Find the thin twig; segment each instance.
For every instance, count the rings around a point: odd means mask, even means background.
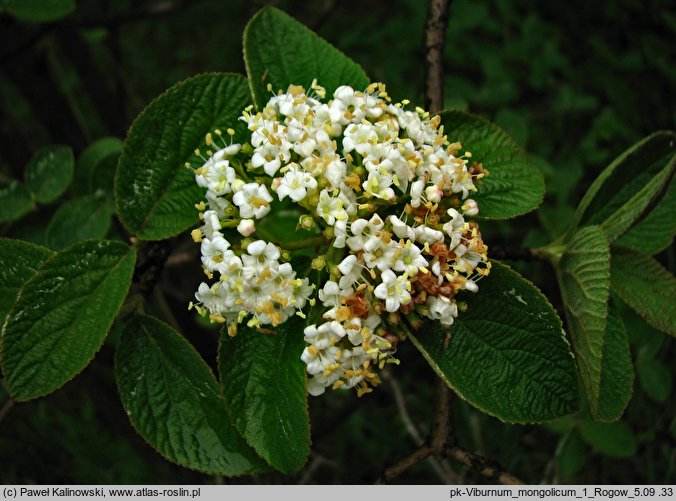
[[[15,401],[11,398],[9,398],[3,405],[0,409],[0,424],[4,420],[14,406],[15,405]]]
[[[328,460],[322,456],[316,453],[312,453],[312,459],[306,468],[301,478],[298,483],[300,485],[306,485],[310,483],[314,474],[317,470],[322,464],[333,465],[334,463]]]
[[[449,437],[452,431],[452,397],[445,382],[437,376],[436,380],[435,393],[436,408],[433,426],[429,438],[429,442],[435,453],[441,456],[445,456],[449,443]]]
[[[199,257],[200,252],[198,247],[195,246],[193,249],[175,253],[171,254],[166,260],[165,267],[169,268],[195,262]]]
[[[414,441],[416,446],[421,445],[424,441],[422,435],[413,421],[409,413],[402,390],[397,380],[389,371],[382,372],[382,377],[389,385],[401,418],[408,433]]]
[[[387,381],[389,385],[400,415],[407,431],[418,447],[424,442],[423,436],[413,421],[408,410],[403,392],[396,378],[388,371],[383,373],[383,379]],[[432,455],[428,460],[432,468],[443,483],[448,484],[457,483],[457,476],[446,462]]]
[[[407,456],[385,469],[378,479],[373,483],[378,484],[388,484],[390,481],[404,473],[414,466],[431,456],[435,451],[429,444],[424,444],[418,448]]]
[[[482,456],[470,452],[456,446],[449,449],[448,453],[450,457],[463,464],[484,477],[504,485],[520,485],[525,483],[518,478],[505,470],[498,464],[488,460]]]
[[[437,385],[435,389],[436,401],[436,405],[432,428],[425,443],[420,446],[412,453],[395,463],[385,469],[375,483],[378,484],[386,484],[422,461],[433,455],[444,457],[447,451],[451,429],[451,397],[445,384],[440,378],[437,378]]]
[[[437,113],[441,111],[443,107],[443,52],[445,44],[445,34],[448,18],[448,11],[451,1],[449,0],[431,0],[425,30],[425,45],[427,69],[426,74],[426,94],[427,107],[431,114]]]

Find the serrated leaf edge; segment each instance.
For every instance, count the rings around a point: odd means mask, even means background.
[[[58,385],[43,392],[34,394],[26,398],[18,397],[14,396],[9,380],[5,376],[5,383],[8,393],[18,402],[22,402],[45,396],[60,388],[82,373],[95,357],[100,350],[114,322],[116,317],[113,317],[106,329],[104,335],[98,348],[92,354],[80,370]],[[76,246],[82,245],[86,243],[106,241],[124,245],[129,249],[127,253],[123,255],[113,268],[115,268],[129,256],[129,253],[133,253],[133,262],[135,265],[136,259],[136,249],[121,242],[106,240],[88,240],[74,244],[59,252],[55,252],[47,259],[42,264],[37,271],[21,288],[17,298],[7,316],[8,320],[13,313],[18,303],[19,296],[28,284],[34,282],[46,264],[51,261],[60,254]],[[7,322],[2,327],[3,336],[0,340],[0,353],[4,352],[4,346],[7,338],[4,335]],[[127,291],[120,301],[117,308],[118,312],[123,303],[126,296],[131,285],[131,275],[129,283],[127,287]],[[0,364],[3,374],[7,374],[4,365],[4,359],[0,359]]]
[[[464,400],[486,414],[492,416],[505,423],[512,424],[531,424],[544,423],[557,420],[563,417],[575,414],[577,409],[565,414],[548,419],[535,421],[525,420],[515,420],[505,419],[498,415],[479,405],[466,395],[457,389],[448,379],[444,373],[440,368],[422,348],[422,346],[413,333],[409,329],[408,336],[419,351],[427,361],[434,371],[446,384],[453,391]],[[546,297],[537,286],[507,265],[497,260],[490,260],[494,263],[498,263],[516,274],[534,289],[550,308],[558,322],[558,326],[561,332],[561,338],[568,347],[568,354],[575,360],[570,343],[565,334],[562,322],[557,313]]]

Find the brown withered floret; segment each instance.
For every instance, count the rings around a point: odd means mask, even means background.
[[[425,219],[430,211],[428,208],[423,205],[415,208],[410,205],[407,205],[406,212],[411,214],[414,218]]]
[[[345,305],[349,308],[351,313],[356,317],[367,318],[370,307],[370,302],[366,300],[365,296],[361,291],[350,296],[346,297],[343,301]]]
[[[417,280],[412,284],[415,288],[416,291],[425,291],[430,294],[434,295],[438,294],[438,284],[437,277],[431,273],[424,274],[420,274],[416,275]]]
[[[415,302],[416,300],[416,296],[414,292],[412,295],[412,301],[406,304],[402,304],[399,311],[404,315],[405,315],[412,312],[415,308],[415,304],[422,304],[422,302]]]
[[[448,249],[447,245],[442,242],[436,242],[430,246],[430,254],[439,258],[442,263],[446,261],[452,260],[456,258],[456,254]]]
[[[482,174],[485,176],[489,175],[489,171],[484,168],[481,162],[477,162],[475,161],[473,162],[472,162],[468,169],[468,171],[472,176],[476,176]],[[474,180],[475,184],[478,180],[480,183],[481,179],[481,178],[477,179]]]

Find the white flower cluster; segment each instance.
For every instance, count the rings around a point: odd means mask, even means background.
[[[459,312],[454,296],[461,290],[476,292],[478,279],[490,273],[490,265],[477,223],[465,220],[479,213],[477,203],[468,198],[486,172],[480,164],[469,165],[470,153],[460,154],[461,144],[448,142],[439,120],[420,109],[406,110],[408,102],[392,103],[382,84],[372,84],[364,93],[345,86],[337,88],[329,102],[323,102],[326,92],[313,81],[310,92],[296,85],[272,97],[261,111],[254,113],[248,107],[241,117],[250,131],[250,140],[243,145],[222,143],[195,172],[197,183],[207,189],[207,205],[200,204],[204,225],[192,235],[202,243],[202,261],[208,277],[217,271],[221,279],[212,286],[202,283],[197,294],[198,307],[218,322],[253,315],[249,325],[280,324],[310,301],[312,289],[307,280],[298,278],[288,262],[280,263],[280,251],[273,243],[245,238],[235,251],[220,232],[221,228],[235,228],[243,238],[257,232],[256,222],[270,212],[275,195],[280,202],[288,199],[300,214],[299,227],[322,229],[324,254],[312,264],[330,273],[318,294],[322,309],[321,321],[305,328],[306,347],[301,358],[307,364],[309,394],[319,395],[328,387],[357,387],[360,396],[380,381],[375,369],[395,360],[392,355],[402,335],[396,328],[399,313],[406,315],[416,312],[450,326]],[[214,137],[207,135],[207,146],[215,145]]]

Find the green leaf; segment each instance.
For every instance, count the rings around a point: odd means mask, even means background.
[[[632,363],[628,337],[626,329],[619,314],[611,304],[608,311],[608,317],[603,342],[603,349],[601,361],[601,368],[598,403],[593,413],[595,418],[600,421],[610,422],[618,420],[622,415],[630,400],[633,392],[634,374],[634,368]]]
[[[642,390],[653,400],[659,403],[665,403],[671,394],[672,388],[672,383],[671,374],[669,370],[666,366],[656,359],[651,357],[639,357],[636,366],[638,380]]]
[[[219,347],[219,370],[224,396],[236,427],[254,449],[275,468],[284,473],[290,474],[301,468],[309,455],[310,443],[305,367],[300,357],[305,347],[303,335],[303,322],[296,316],[271,331],[244,328],[233,338],[223,331]]]
[[[605,415],[604,408],[608,403],[602,401],[602,385],[606,330],[607,325],[610,273],[610,258],[608,242],[602,230],[597,226],[588,226],[578,231],[569,242],[556,267],[559,284],[569,331],[575,351],[579,370],[593,417],[601,419]],[[615,327],[620,328],[614,324],[612,333],[616,333]],[[616,350],[612,347],[611,352],[616,355]]]
[[[506,422],[525,423],[549,420],[574,412],[578,407],[578,389],[573,358],[562,330],[561,323],[551,305],[535,286],[505,265],[494,262],[491,274],[483,280],[477,294],[463,296],[467,303],[467,311],[461,313],[449,330],[436,322],[427,322],[424,329],[411,335],[412,340],[433,368],[455,392],[477,408]]]
[[[601,224],[610,242],[612,242],[622,235],[650,211],[650,209],[664,196],[676,170],[676,155],[674,155],[664,169],[655,174],[649,181],[628,200]]]
[[[45,260],[54,253],[48,249],[21,241],[2,238],[0,242],[0,262],[4,264],[0,268],[0,334],[2,333],[9,312],[16,300],[23,285],[34,275]]]
[[[123,142],[119,139],[115,137],[106,137],[96,141],[83,151],[77,161],[75,172],[74,188],[76,193],[80,195],[91,193],[95,193],[98,189],[102,189],[107,193],[112,192],[114,175],[117,162],[123,146]]]
[[[244,32],[244,58],[251,91],[254,101],[258,108],[262,108],[271,96],[266,85],[271,84],[274,91],[287,89],[290,84],[301,85],[308,89],[315,77],[321,86],[325,87],[328,98],[340,85],[348,85],[358,90],[364,90],[369,84],[369,79],[359,65],[296,20],[276,8],[266,7],[257,13],[249,22]]]
[[[46,242],[49,248],[60,250],[80,241],[91,239],[99,239],[105,237],[112,223],[111,217],[113,210],[111,202],[102,194],[96,195],[87,195],[70,200],[59,207],[48,225],[46,235]]]
[[[24,285],[18,299],[9,314],[2,340],[3,368],[9,391],[16,400],[23,401],[45,395],[60,387],[84,369],[100,347],[125,297],[130,284],[136,256],[135,251],[123,243],[110,241],[89,241],[73,246],[47,259],[38,270],[37,274]]]
[[[198,213],[193,205],[204,198],[203,190],[197,186],[191,171],[184,166],[186,162],[200,165],[204,162],[194,155],[194,149],[204,146],[204,136],[218,128],[224,129],[231,127],[240,132],[236,138],[246,129],[245,124],[237,119],[249,100],[246,80],[238,74],[212,73],[198,76],[177,84],[152,102],[136,119],[130,130],[121,155],[115,180],[115,193],[117,209],[120,219],[127,229],[141,238],[151,240],[167,238],[175,235],[198,223]]]
[[[676,184],[672,180],[664,197],[649,214],[613,243],[616,245],[648,254],[656,254],[670,246],[676,233],[676,218],[672,216],[676,213]]]
[[[32,201],[30,196],[23,184],[16,180],[12,180],[8,183],[0,186],[0,222],[9,221],[19,219],[32,209]]]
[[[133,426],[151,446],[167,459],[180,465],[209,474],[231,476],[253,473],[264,470],[265,466],[232,425],[215,379],[210,369],[192,346],[172,328],[156,319],[145,315],[135,315],[125,326],[118,342],[115,358],[115,371],[117,383],[123,404]]]
[[[655,186],[668,181],[665,171],[673,170],[673,163],[664,169],[662,159],[672,155],[676,146],[676,133],[669,131],[659,131],[643,139],[631,147],[614,160],[596,179],[584,196],[577,209],[571,229],[579,226],[600,224],[611,218],[616,211],[622,208],[622,214],[613,218],[612,222],[607,224],[613,236],[631,219],[632,212],[640,218],[644,208],[650,205],[645,203]],[[657,182],[653,180],[658,173],[660,178]],[[651,188],[645,188],[652,182]],[[633,199],[635,206],[629,203]]]
[[[587,421],[580,426],[581,438],[599,452],[609,457],[622,458],[627,458],[632,456],[636,453],[637,447],[637,442],[633,432],[626,424],[620,422],[614,423],[602,423],[591,421]]]
[[[0,11],[6,11],[23,21],[32,22],[46,22],[55,21],[64,17],[75,10],[76,4],[75,0],[3,0],[0,4]]]
[[[481,163],[485,169],[489,171],[489,175],[477,183],[478,191],[470,196],[479,204],[479,217],[489,219],[509,219],[530,212],[541,204],[544,196],[544,179],[537,167],[525,154],[516,142],[505,132],[497,126],[477,116],[455,110],[440,113],[445,133],[451,141],[459,141],[472,155],[470,164],[474,162]]]
[[[555,453],[556,466],[558,473],[562,480],[568,480],[580,470],[585,463],[586,455],[586,448],[579,435],[576,430],[572,430],[564,435],[560,440]]]
[[[45,204],[53,202],[63,194],[72,180],[74,168],[73,154],[71,148],[66,146],[48,146],[39,150],[32,158],[26,167],[25,176],[26,187],[33,196],[37,202]]]
[[[654,258],[629,249],[613,248],[611,263],[611,287],[622,299],[626,303],[644,318],[648,324],[672,336],[676,336],[676,311],[674,307],[676,303],[676,280],[672,274],[658,263]]]

